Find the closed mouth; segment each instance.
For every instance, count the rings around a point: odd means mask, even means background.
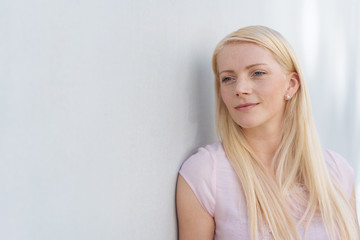
[[[246,104],[241,104],[236,106],[235,108],[238,110],[245,110],[250,109],[254,107],[260,103],[244,103]]]

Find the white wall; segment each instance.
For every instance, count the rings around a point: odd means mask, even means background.
[[[216,141],[213,118],[214,107],[213,80],[210,64],[211,54],[217,42],[228,33],[246,25],[262,24],[277,29],[292,43],[302,61],[311,92],[314,114],[324,145],[337,151],[346,157],[355,169],[359,169],[360,102],[359,49],[359,6],[356,0],[336,1],[322,0],[297,3],[290,1],[238,1],[195,1],[69,0],[2,0],[0,4],[0,130],[0,239],[8,240],[77,239],[176,239],[175,188],[177,172],[183,160],[202,145]]]

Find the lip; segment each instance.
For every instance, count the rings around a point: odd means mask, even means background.
[[[260,103],[243,103],[245,104],[240,104],[235,107],[235,109],[239,110],[240,111],[248,110],[253,108],[259,104]]]

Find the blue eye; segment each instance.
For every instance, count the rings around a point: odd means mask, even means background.
[[[267,73],[260,71],[256,71],[252,74],[257,77],[258,77],[263,75]]]
[[[226,77],[222,79],[222,81],[223,83],[231,81],[233,78],[231,77]]]

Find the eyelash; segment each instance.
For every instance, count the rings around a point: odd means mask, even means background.
[[[265,72],[261,71],[256,71],[252,74],[256,77],[259,77],[265,75],[263,74],[267,74]]]
[[[234,79],[231,77],[224,77],[222,80],[223,83],[225,83],[232,80]]]
[[[255,77],[260,77],[266,74],[266,72],[262,71],[255,71],[252,75]],[[221,81],[224,83],[228,82],[234,79],[233,77],[224,77]]]

